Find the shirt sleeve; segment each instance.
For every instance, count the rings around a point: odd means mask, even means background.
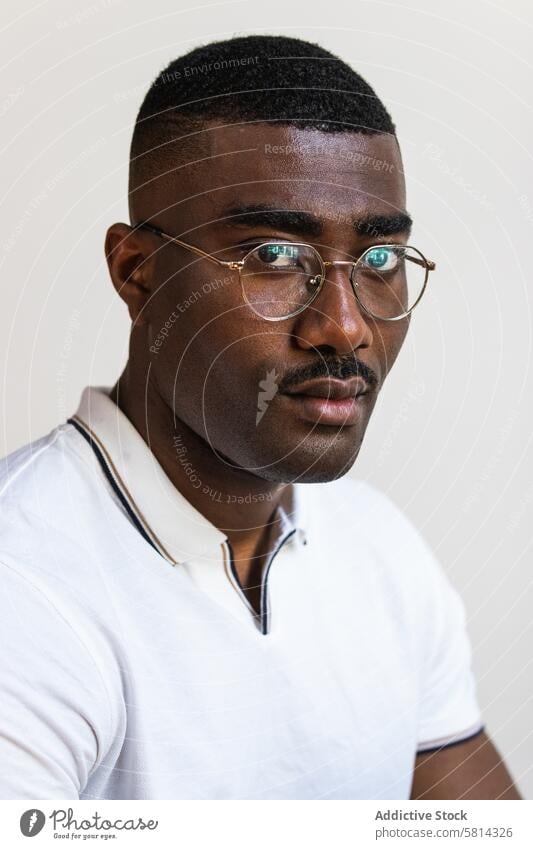
[[[103,681],[89,651],[56,606],[41,589],[12,568],[0,563],[0,638],[2,649],[0,664],[0,799],[78,799],[93,768],[97,765],[110,732],[109,701]]]
[[[439,748],[459,742],[479,733],[485,728],[477,698],[475,681],[472,669],[472,649],[466,625],[466,611],[461,597],[450,581],[437,559],[429,552],[428,570],[430,579],[429,599],[420,601],[428,606],[425,612],[426,634],[422,667],[421,692],[417,752],[421,752]]]

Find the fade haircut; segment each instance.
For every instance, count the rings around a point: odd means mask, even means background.
[[[172,158],[184,153],[195,158],[203,154],[206,125],[257,122],[272,122],[329,132],[382,133],[396,135],[395,127],[387,110],[368,83],[345,62],[315,43],[283,36],[253,35],[215,42],[199,47],[172,61],[154,80],[143,101],[136,119],[130,151],[130,205],[136,188],[168,169]]]

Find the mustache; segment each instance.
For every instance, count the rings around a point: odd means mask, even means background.
[[[279,384],[278,391],[283,392],[306,381],[317,378],[331,378],[346,379],[352,377],[362,377],[371,389],[379,383],[376,373],[367,365],[359,360],[353,355],[348,355],[344,357],[322,358],[297,369],[291,370],[285,374]]]

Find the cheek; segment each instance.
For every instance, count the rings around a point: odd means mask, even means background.
[[[243,304],[238,286],[233,279],[213,279],[206,286],[197,283],[188,287],[186,295],[178,300],[175,286],[170,297],[161,292],[157,305],[152,312],[150,350],[151,368],[161,393],[179,417],[197,432],[210,431],[212,435],[218,432],[219,423],[238,420],[239,429],[254,425],[257,408],[257,396],[260,381],[266,377],[268,369],[265,363],[279,362],[282,340]]]
[[[397,322],[378,322],[372,327],[374,338],[374,346],[377,357],[382,366],[382,378],[383,380],[391,369],[403,345],[410,323],[410,316]]]
[[[210,341],[213,325],[225,316],[230,316],[240,308],[238,280],[233,273],[221,267],[221,274],[217,274],[218,269],[209,277],[201,276],[196,269],[183,269],[179,271],[161,268],[158,275],[160,282],[149,303],[149,332],[150,353],[178,367],[179,359],[191,349],[195,351]]]
[[[226,268],[213,265],[205,260],[200,260],[182,268],[162,264],[157,268],[158,287],[154,297],[157,302],[158,313],[174,310],[181,315],[188,314],[190,321],[201,320],[202,314],[207,318],[238,303],[240,292],[239,278],[236,272]],[[201,310],[192,309],[199,304],[203,305]]]
[[[196,349],[191,349],[190,355],[183,357],[177,383],[177,408],[194,428],[214,444],[221,445],[241,440],[244,434],[249,434],[255,431],[259,392],[270,371],[265,365],[265,358],[269,356],[260,339],[250,335],[225,334],[216,336],[203,345],[201,339]],[[273,383],[276,376],[271,374]]]

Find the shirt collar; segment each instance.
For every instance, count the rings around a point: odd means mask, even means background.
[[[116,488],[154,547],[171,563],[178,564],[199,557],[218,556],[221,543],[227,541],[227,536],[194,507],[173,484],[162,468],[147,444],[128,418],[110,397],[111,387],[85,387],[73,420],[91,442],[96,452],[107,466],[106,475],[111,477]],[[292,502],[286,509],[279,505],[281,533],[284,537],[291,533],[299,545],[306,543],[302,484],[292,484],[291,489]]]

